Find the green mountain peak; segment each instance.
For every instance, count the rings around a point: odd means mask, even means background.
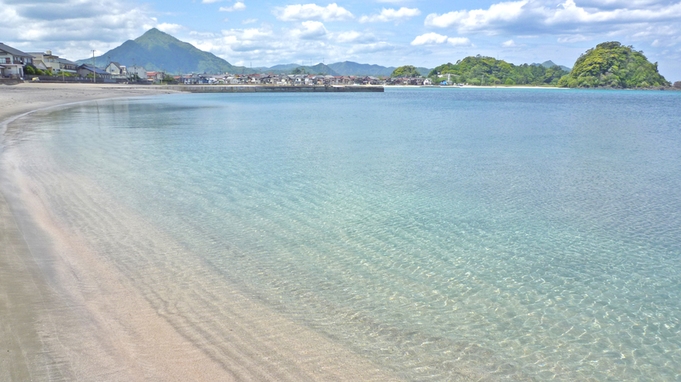
[[[95,58],[99,66],[106,66],[110,62],[117,62],[126,66],[142,66],[148,71],[164,71],[168,73],[220,73],[242,71],[242,67],[235,67],[225,60],[218,57],[211,53],[202,51],[191,45],[153,27],[135,40],[128,40],[121,45]],[[91,62],[91,59],[85,59],[78,62]]]
[[[145,32],[142,36],[141,36],[136,39],[137,40],[142,39],[146,37],[153,36],[167,36],[173,38],[169,34],[165,33],[154,27]]]
[[[185,43],[166,33],[159,30],[155,28],[152,28],[139,37],[133,41],[143,46],[151,47],[157,45],[162,45],[167,46],[173,44],[179,45],[183,44],[190,45],[192,44]]]

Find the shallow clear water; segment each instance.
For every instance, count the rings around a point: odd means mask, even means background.
[[[495,379],[622,380],[681,380],[681,93],[523,89],[399,89],[380,94],[244,94],[176,95],[128,100],[101,101],[34,116],[31,129],[10,134],[8,147],[24,152],[28,164],[35,153],[58,172],[89,180],[178,242],[183,250],[177,254],[145,252],[144,267],[157,266],[154,278],[139,270],[142,259],[103,233],[125,224],[98,227],[87,211],[71,212],[81,190],[54,186],[52,197],[65,219],[100,242],[105,257],[117,264],[151,296],[187,270],[175,268],[191,256],[192,278],[210,274],[212,282],[230,283],[259,301],[411,380],[451,380],[465,374]],[[212,310],[203,317],[185,317],[187,322],[225,319]],[[46,182],[38,167],[27,165],[25,170]]]

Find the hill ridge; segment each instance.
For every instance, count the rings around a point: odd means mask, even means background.
[[[152,28],[134,40],[128,40],[117,47],[95,58],[95,62],[115,62],[128,66],[141,66],[150,71],[164,71],[168,73],[219,73],[240,71],[242,67],[237,67],[209,52],[202,51],[195,47],[155,28]],[[92,58],[77,60],[77,63],[92,63]]]

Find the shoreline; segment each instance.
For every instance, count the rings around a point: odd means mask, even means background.
[[[181,278],[177,278],[176,290],[160,299],[155,290],[142,290],[121,270],[99,253],[100,249],[83,235],[60,219],[49,199],[49,182],[56,181],[81,193],[83,209],[107,218],[115,208],[115,223],[135,230],[144,238],[164,236],[145,224],[133,211],[123,211],[101,190],[87,180],[45,170],[52,178],[34,178],[22,172],[7,145],[7,129],[23,129],[20,119],[34,112],[86,101],[176,93],[163,88],[92,84],[22,84],[0,88],[0,101],[5,105],[0,112],[0,169],[0,249],[0,371],[0,380],[220,380],[361,380],[392,381],[400,378],[319,334],[282,317],[236,290],[225,289],[225,296],[215,301],[227,315],[186,318],[174,311],[172,305],[190,301],[183,295]],[[160,253],[178,250],[172,246],[173,237],[158,241],[152,249]],[[205,337],[206,333],[226,325],[232,328]],[[112,242],[123,244],[129,237],[120,237]],[[158,308],[165,303],[170,303],[171,310]]]
[[[2,172],[0,180],[0,265],[0,345],[0,380],[33,380],[39,375],[53,377],[45,365],[56,361],[50,355],[42,354],[45,347],[45,337],[40,326],[51,319],[45,308],[61,300],[54,292],[35,252],[42,251],[51,244],[45,234],[39,240],[35,228],[27,227],[26,222],[32,218],[16,196],[18,185],[9,180],[9,174]],[[0,157],[4,160],[5,136],[9,124],[38,111],[94,100],[172,93],[167,90],[159,91],[98,84],[45,84],[23,83],[14,85],[0,85],[0,102],[3,106],[0,111]],[[0,166],[5,168],[5,162],[0,160]]]
[[[0,100],[3,106],[0,110],[0,125],[6,124],[10,120],[25,114],[50,107],[66,105],[70,103],[83,102],[94,100],[143,96],[153,95],[182,93],[181,89],[174,89],[146,86],[102,84],[22,83],[14,85],[0,85]]]

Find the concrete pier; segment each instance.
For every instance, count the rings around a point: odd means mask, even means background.
[[[278,86],[256,85],[168,85],[164,86],[169,90],[197,93],[244,93],[267,92],[384,92],[384,86],[311,86],[307,85],[303,86]]]

